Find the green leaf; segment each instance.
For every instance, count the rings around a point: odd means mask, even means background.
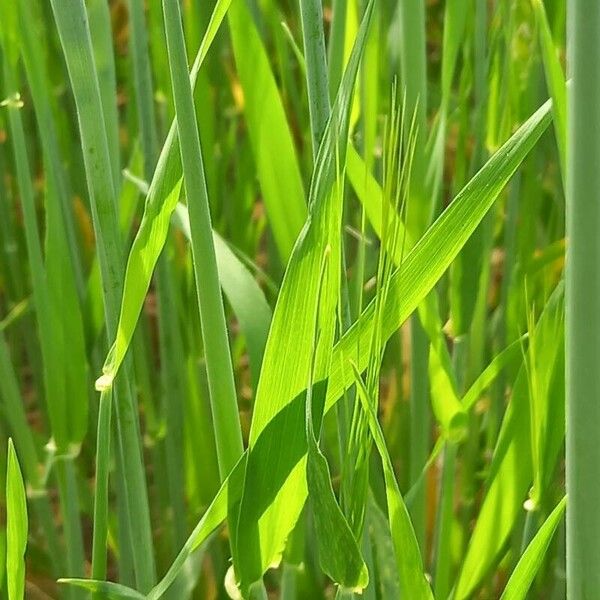
[[[501,596],[501,600],[525,600],[534,578],[540,568],[555,531],[562,518],[565,511],[567,499],[565,495],[548,517],[527,547],[516,566]]]
[[[117,333],[112,347],[106,359],[103,369],[103,375],[95,382],[98,390],[111,385],[120,367],[129,347],[157,261],[165,242],[169,227],[170,218],[179,198],[182,182],[182,171],[176,122],[173,122],[159,158],[149,190],[141,223],[131,248],[127,263]],[[190,74],[190,81],[194,86],[202,65],[232,0],[219,0],[215,6],[206,32],[199,49]]]
[[[101,598],[108,600],[142,600],[147,597],[134,590],[123,585],[111,582],[87,579],[69,578],[60,578],[58,583],[74,586],[101,595]]]
[[[549,100],[533,114],[491,158],[469,182],[419,241],[405,259],[400,270],[395,271],[392,279],[388,301],[384,310],[383,331],[384,338],[388,339],[419,305],[433,288],[478,225],[515,171],[549,124],[551,104]],[[325,410],[329,409],[353,382],[353,377],[344,364],[342,357],[354,357],[358,347],[361,353],[354,359],[359,369],[364,369],[368,361],[368,349],[373,325],[374,307],[373,301],[335,348]]]
[[[419,317],[430,341],[429,360],[429,371],[431,386],[431,400],[435,416],[448,438],[459,439],[464,435],[467,419],[458,399],[454,375],[440,318],[436,294],[433,292],[427,296],[419,306]],[[382,189],[371,173],[367,171],[367,166],[353,147],[349,146],[347,160],[347,172],[350,181],[376,234],[381,238],[382,232],[382,217],[384,197]],[[399,265],[403,258],[403,253],[413,248],[416,243],[403,223],[396,218],[393,225],[399,227],[399,238],[404,240],[405,251],[399,243],[393,256],[395,263]]]
[[[462,191],[446,211],[444,220],[439,219],[428,231],[411,254],[416,255],[409,262],[410,254],[404,263],[400,312],[390,311],[385,328],[393,331],[403,322],[430,291],[500,192],[502,188],[550,123],[550,103],[546,103],[494,154],[478,174]],[[304,416],[302,391],[279,411],[261,429],[260,434],[254,434],[253,451],[279,457],[278,471],[268,470],[262,483],[273,495],[286,481],[301,482],[293,491],[298,491],[298,495],[293,497],[291,504],[304,503],[306,489],[302,474],[302,465],[306,450],[305,436],[297,437],[297,430],[303,431]],[[210,507],[199,522],[166,575],[148,597],[155,600],[166,591],[185,563],[186,558],[203,543],[213,530],[224,520],[228,503],[233,504],[239,501],[238,480],[244,476],[244,461],[248,458],[246,454],[224,483]],[[324,410],[330,409],[342,395],[344,388],[353,384],[354,376],[341,358],[353,356],[359,332],[364,348],[370,338],[370,316],[368,311],[355,327],[336,344]],[[525,427],[525,456],[529,455],[529,443],[527,434],[528,416],[524,425],[517,422],[521,428]],[[393,293],[390,297],[390,308],[397,309]],[[361,355],[361,366],[367,365],[368,356]],[[457,241],[458,249],[451,243],[447,252],[448,239]],[[437,252],[429,256],[424,251],[433,247]],[[283,448],[284,452],[277,456],[276,449]],[[513,458],[513,464],[519,464],[517,458]]]
[[[321,569],[344,591],[351,590],[359,593],[368,585],[369,575],[352,530],[336,499],[332,484],[327,460],[320,450],[318,440],[315,434],[314,421],[320,429],[322,419],[326,385],[314,385],[313,372],[317,356],[317,344],[320,334],[320,310],[322,286],[328,275],[329,253],[327,248],[323,261],[315,315],[315,327],[313,359],[310,371],[306,399],[305,422],[306,437],[308,442],[306,475],[308,491],[314,522]]]
[[[433,595],[424,572],[421,553],[410,517],[397,483],[392,464],[381,428],[373,409],[373,403],[355,365],[351,364],[358,390],[358,394],[363,410],[367,417],[371,434],[381,458],[384,473],[390,528],[396,559],[396,564],[399,575],[402,597],[413,598],[417,600],[433,600]]]
[[[7,481],[6,493],[7,513],[7,539],[6,564],[8,596],[9,600],[22,600],[24,596],[25,574],[25,562],[24,557],[27,545],[28,525],[28,520],[25,490],[22,476],[12,439],[9,439],[8,446]]]
[[[237,71],[244,94],[244,112],[260,185],[269,221],[281,258],[285,261],[289,256],[307,215],[304,190],[291,134],[275,79],[271,70],[267,55],[245,0],[236,0],[230,7],[228,17]]]
[[[463,406],[465,411],[469,411],[474,405],[482,394],[495,380],[504,368],[518,359],[523,357],[523,352],[522,348],[523,342],[528,338],[526,334],[509,345],[505,349],[495,356],[488,366],[484,369],[464,395],[461,400]]]
[[[312,319],[314,299],[317,295],[322,258],[327,250],[329,254],[329,274],[321,296],[319,313],[320,331],[313,380],[319,384],[326,380],[330,367],[331,354],[336,326],[336,310],[338,303],[341,254],[341,191],[333,184],[342,177],[348,133],[349,114],[355,81],[373,7],[372,0],[367,6],[360,31],[318,153],[310,191],[309,217],[296,243],[286,271],[275,310],[265,353],[256,399],[249,440],[249,453],[243,494],[238,516],[229,511],[230,529],[237,527],[233,542],[235,571],[244,595],[249,585],[260,578],[267,568],[280,558],[288,535],[295,525],[304,504],[307,492],[305,470],[306,440],[302,425],[306,389],[313,352]],[[269,437],[261,436],[266,427],[273,423],[278,423]]]
[[[359,593],[369,584],[369,575],[358,546],[350,527],[336,500],[331,481],[327,460],[320,450],[312,426],[308,435],[307,484],[314,517],[318,549],[321,569],[339,586]],[[307,417],[307,422],[313,421]]]

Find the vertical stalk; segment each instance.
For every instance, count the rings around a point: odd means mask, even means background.
[[[410,326],[411,338],[410,387],[410,443],[409,466],[409,479],[411,487],[417,485],[420,479],[423,468],[427,461],[429,452],[431,420],[429,405],[428,376],[428,358],[429,354],[428,339],[416,314],[411,317]],[[426,547],[426,485],[418,485],[415,489],[415,498],[410,507],[410,511],[417,540],[424,556]]]
[[[600,370],[597,365],[600,352],[600,225],[600,83],[597,58],[600,53],[600,3],[583,0],[568,0],[568,59],[572,85],[568,92],[567,207],[567,229],[568,247],[566,273],[566,376],[567,410],[567,491],[570,499],[567,514],[567,593],[570,600],[586,600],[596,597],[600,588],[600,481],[597,476],[600,458]]]
[[[94,524],[92,546],[92,577],[100,581],[106,577],[107,561],[108,515],[108,486],[110,462],[110,436],[112,412],[112,395],[109,389],[101,393],[98,413],[96,459],[96,469],[93,522]]]
[[[437,524],[438,528],[437,533],[435,576],[435,593],[437,598],[447,598],[451,588],[452,561],[451,556],[451,539],[454,503],[456,464],[458,446],[455,442],[447,441],[444,448],[442,478],[440,492],[440,501]],[[468,357],[467,334],[454,339],[453,358],[453,364],[457,377],[457,384],[459,393],[463,394],[465,369]]]
[[[330,108],[328,92],[328,78],[325,51],[325,43],[322,23],[323,19],[321,0],[300,0],[300,6],[305,57],[311,130],[312,138],[313,157],[315,160],[330,112]]]
[[[209,390],[213,416],[220,476],[223,480],[234,466],[243,450],[241,431],[231,357],[212,235],[209,205],[199,134],[189,76],[179,3],[171,0],[163,0],[163,8],[167,45],[177,119],[185,187],[189,210],[194,271],[205,353]]]
[[[104,122],[103,110],[84,0],[52,0],[51,2],[76,103],[86,175],[96,238],[96,245],[102,280],[106,326],[109,339],[115,339],[118,324],[119,306],[123,285],[123,261],[116,209],[116,199],[111,160]],[[127,509],[135,518],[129,519],[132,554],[138,588],[143,592],[149,591],[155,583],[155,569],[147,491],[137,416],[137,407],[129,379],[130,370],[126,364],[122,375],[116,379],[113,391],[116,409],[117,449],[123,468],[120,472]]]
[[[160,456],[154,462],[155,481],[166,479],[170,483],[167,487],[174,527],[173,540],[173,551],[177,551],[186,539],[183,469],[183,439],[179,432],[183,431],[183,418],[182,409],[184,402],[185,370],[181,362],[183,351],[180,340],[172,296],[173,283],[165,250],[157,263],[156,277],[159,315],[159,336],[163,383],[163,392],[167,397],[165,404],[167,419],[167,433],[164,443],[168,468]],[[138,122],[144,161],[144,176],[149,180],[154,172],[158,155],[158,140],[154,107],[152,77],[148,49],[147,31],[144,13],[144,3],[140,0],[129,0],[132,66],[136,99]],[[161,444],[156,452],[157,456],[163,449]]]
[[[333,0],[332,5],[332,18],[328,49],[329,67],[328,73],[329,77],[329,90],[330,98],[334,99],[341,81],[343,72],[344,46],[346,24],[347,8],[347,0]]]
[[[416,109],[417,138],[411,180],[411,195],[408,210],[407,225],[414,239],[418,239],[428,224],[431,217],[433,200],[426,202],[424,178],[426,172],[425,159],[427,96],[426,49],[425,26],[425,4],[423,0],[399,0],[398,6],[401,36],[400,43],[401,91],[406,94],[406,114],[411,115]],[[429,348],[427,337],[415,313],[411,318],[411,370],[410,409],[411,413],[410,434],[410,482],[412,486],[417,482],[428,456],[430,419],[429,406],[428,364]],[[413,505],[411,515],[420,547],[424,550],[425,530],[425,487]]]

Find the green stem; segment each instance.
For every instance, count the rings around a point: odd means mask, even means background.
[[[66,562],[67,572],[62,576],[73,577],[83,577],[85,573],[85,566],[80,516],[80,507],[76,476],[76,471],[73,457],[66,455],[56,458],[53,468],[56,474],[62,510],[63,526],[66,550]],[[87,594],[82,590],[71,589],[68,594],[73,598],[85,598]]]
[[[212,408],[220,476],[224,479],[236,463],[243,450],[231,356],[229,348],[222,296],[220,290],[212,232],[208,197],[199,136],[188,69],[179,3],[168,0],[163,0],[163,10],[172,83],[177,119],[185,186],[190,219],[192,250],[197,296],[200,313],[211,404]]]
[[[600,53],[600,3],[583,0],[568,0],[569,66],[572,84],[568,92],[567,206],[567,238],[569,242],[566,270],[566,354],[567,442],[566,450],[568,506],[567,511],[567,595],[572,600],[585,600],[597,597],[600,586],[600,487],[597,483],[600,460],[600,370],[597,365],[600,354],[600,257],[600,203],[597,198],[600,187],[600,81],[596,58]]]
[[[304,54],[306,62],[306,69],[313,153],[315,161],[319,147],[330,113],[330,108],[328,92],[328,80],[323,29],[323,24],[322,4],[321,0],[300,0],[300,6],[304,47]]]
[[[430,417],[428,385],[428,339],[416,314],[411,317],[411,332],[410,395],[410,446],[409,479],[411,487],[419,484],[423,468],[428,458],[430,442]],[[414,500],[409,508],[416,536],[424,556],[426,552],[426,485],[419,485],[415,490]]]
[[[347,7],[347,0],[333,0],[332,7],[332,19],[330,32],[328,52],[329,62],[329,94],[331,99],[335,98],[342,78],[343,68],[346,23]]]
[[[438,515],[438,525],[436,545],[435,592],[438,598],[447,598],[451,588],[452,562],[451,539],[454,510],[454,499],[456,468],[458,445],[453,442],[446,442],[444,452],[442,477],[440,495],[440,505]],[[463,335],[454,339],[453,358],[453,364],[457,379],[457,385],[459,393],[463,392],[468,355],[467,335]]]
[[[112,405],[112,392],[109,388],[101,393],[98,417],[96,454],[96,468],[94,506],[94,525],[92,547],[92,578],[99,580],[106,579],[107,558],[108,518],[108,485],[110,462],[110,438]]]
[[[116,196],[102,104],[84,0],[51,0],[53,10],[76,103],[83,155],[92,212],[103,290],[106,327],[109,339],[115,339],[118,325],[119,307],[123,286],[123,261],[116,209]],[[130,383],[131,371],[127,364],[114,384],[117,430],[119,434],[118,446],[123,458],[123,471],[119,472],[129,511],[135,518],[129,520],[132,544],[131,551],[135,567],[137,587],[143,592],[148,592],[155,582],[155,569],[147,490],[139,436],[139,426],[137,418],[137,407]]]

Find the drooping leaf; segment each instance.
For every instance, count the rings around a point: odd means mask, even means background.
[[[319,428],[322,420],[326,385],[313,385],[313,368],[315,364],[317,344],[320,334],[320,303],[322,286],[328,275],[329,256],[327,250],[322,266],[315,318],[314,351],[307,388],[305,418],[306,439],[308,444],[306,473],[309,502],[312,508],[321,569],[344,591],[349,590],[360,593],[368,585],[369,575],[352,530],[336,499],[332,484],[328,463],[320,449],[315,430],[315,422]]]

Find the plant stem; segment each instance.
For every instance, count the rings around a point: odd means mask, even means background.
[[[410,375],[411,384],[410,395],[410,448],[409,479],[411,487],[419,482],[423,468],[427,461],[430,442],[430,416],[428,392],[428,339],[416,314],[411,317],[411,352]],[[416,536],[423,554],[425,554],[426,528],[426,485],[422,484],[416,489],[414,503],[411,504],[410,511]]]
[[[328,79],[325,50],[325,45],[322,22],[323,22],[322,5],[321,0],[300,0],[300,6],[306,68],[313,153],[313,159],[316,159],[319,147],[330,113],[330,108],[328,92]]]
[[[101,393],[98,416],[96,456],[96,480],[95,485],[92,551],[92,578],[100,580],[106,578],[107,558],[106,554],[108,531],[108,485],[110,461],[110,438],[112,407],[112,392],[109,388]]]
[[[569,500],[567,511],[567,593],[570,600],[586,600],[596,597],[600,588],[600,488],[597,468],[600,463],[600,370],[597,365],[600,354],[600,248],[600,129],[600,79],[598,75],[596,58],[600,53],[600,3],[581,0],[568,0],[569,68],[572,84],[568,92],[567,211],[567,238],[569,244],[566,271],[566,305],[567,489]]]
[[[343,73],[344,47],[346,26],[347,4],[347,0],[333,0],[332,5],[332,18],[328,49],[329,67],[329,93],[332,100],[335,98]]]
[[[96,238],[96,245],[102,280],[106,328],[109,339],[116,339],[120,301],[123,285],[123,263],[116,209],[116,197],[110,156],[104,122],[104,117],[84,0],[52,0],[52,6],[76,103],[83,155]],[[129,512],[136,517],[129,520],[132,544],[131,549],[139,591],[148,592],[155,582],[155,569],[147,490],[140,444],[137,405],[132,393],[130,369],[126,363],[122,377],[117,377],[114,386],[118,451],[122,453],[124,471],[119,471]]]
[[[192,241],[192,252],[197,295],[201,321],[220,475],[223,480],[232,469],[243,450],[241,431],[231,357],[212,235],[209,205],[199,134],[189,76],[179,3],[168,0],[163,0],[163,10],[172,83],[177,119],[185,186],[189,212]]]

